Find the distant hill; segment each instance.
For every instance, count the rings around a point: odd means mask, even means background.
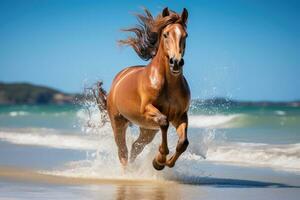
[[[74,100],[76,95],[64,93],[60,91],[47,87],[35,85],[27,83],[4,83],[0,82],[0,105],[15,104],[63,104],[72,103]]]

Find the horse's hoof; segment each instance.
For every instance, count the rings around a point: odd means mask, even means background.
[[[172,163],[167,161],[166,164],[169,168],[173,168],[175,165],[175,163]]]
[[[159,171],[163,169],[164,169],[165,166],[164,165],[160,165],[156,160],[157,159],[153,159],[153,162],[152,163],[154,168]]]

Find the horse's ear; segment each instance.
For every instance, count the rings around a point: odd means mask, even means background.
[[[169,11],[168,7],[165,7],[162,12],[162,17],[170,16],[169,15]]]
[[[184,24],[186,24],[188,17],[188,12],[186,8],[184,8],[181,15],[181,19]]]

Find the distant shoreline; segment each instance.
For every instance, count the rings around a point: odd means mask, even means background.
[[[50,87],[43,86],[26,83],[6,83],[0,82],[0,105],[56,105],[75,104],[78,99],[82,98],[82,94],[71,94],[59,91]],[[246,101],[234,100],[226,98],[220,97],[215,98],[207,99],[193,99],[192,102],[194,105],[205,106],[227,106],[231,107],[242,106],[263,106],[261,107],[277,106],[300,107],[300,100],[294,101]]]
[[[57,105],[64,104],[72,104],[78,96],[78,94],[68,94],[52,88],[44,86],[36,85],[28,83],[6,83],[0,82],[0,105],[20,105],[24,104],[31,105],[42,105],[53,104]]]

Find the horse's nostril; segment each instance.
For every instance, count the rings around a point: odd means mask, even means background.
[[[184,59],[181,59],[179,62],[179,66],[183,66],[184,64]]]
[[[172,58],[170,58],[169,62],[170,64],[174,64],[174,59]]]

